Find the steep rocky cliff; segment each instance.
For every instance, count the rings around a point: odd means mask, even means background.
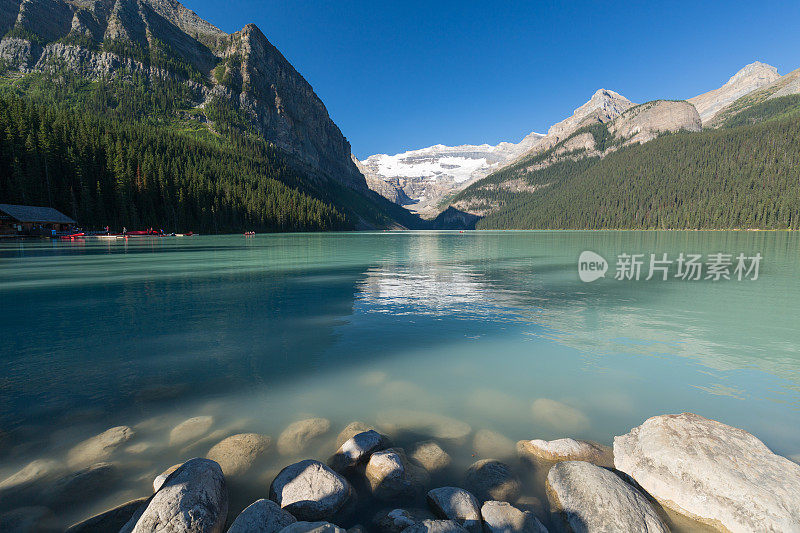
[[[689,99],[688,101],[695,106],[704,125],[708,124],[719,111],[738,99],[780,78],[776,68],[761,62],[757,61],[743,67],[722,86],[716,89]]]
[[[624,138],[624,144],[639,143],[645,143],[665,132],[689,131],[696,132],[702,129],[700,116],[693,105],[684,101],[670,101],[658,100],[633,107],[626,111],[610,124],[609,131],[613,136]]]
[[[763,105],[774,99],[800,94],[800,68],[776,79],[772,82],[742,96],[721,109],[703,125],[710,127],[719,127],[729,123],[737,117],[759,105]]]
[[[220,98],[245,116],[248,124],[268,141],[297,158],[311,174],[336,180],[353,188],[366,190],[366,181],[351,160],[349,144],[310,85],[269,41],[257,27],[251,24],[232,34],[226,34],[174,0],[0,0],[0,61],[21,73],[66,71],[93,80],[129,76],[133,73],[152,78],[166,78],[183,83],[191,90],[194,108],[201,113],[210,102]],[[210,122],[208,118],[200,116],[201,122]]]
[[[600,88],[595,92],[589,100],[575,110],[572,115],[550,127],[546,136],[529,151],[522,156],[523,158],[535,154],[544,152],[570,136],[580,128],[599,123],[607,123],[613,120],[635,104],[623,96],[613,91]]]

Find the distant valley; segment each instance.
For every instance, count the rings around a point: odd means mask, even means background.
[[[777,146],[791,154],[797,154],[797,136],[792,134],[800,118],[800,69],[781,77],[773,66],[755,61],[740,70],[719,88],[687,100],[660,100],[636,104],[615,91],[600,89],[570,116],[551,127],[545,135],[533,134],[525,138],[526,149],[514,151],[504,160],[489,160],[493,147],[471,151],[473,158],[462,161],[452,169],[441,168],[451,152],[459,154],[458,148],[438,146],[391,156],[373,155],[360,163],[370,187],[396,202],[398,190],[404,204],[416,203],[418,212],[428,217],[445,209],[481,217],[478,228],[651,228],[798,227],[800,208],[796,194],[796,158],[791,156],[775,161],[768,146]],[[482,165],[473,171],[465,162],[478,160]],[[721,169],[737,174],[741,180],[720,173]],[[605,189],[598,190],[601,175]]]
[[[518,143],[503,142],[494,146],[488,145],[434,146],[393,155],[380,154],[371,156],[358,164],[370,187],[377,192],[415,212],[428,217],[435,216],[440,210],[440,203],[456,192],[511,162],[531,149],[539,142],[544,135],[532,132]]]

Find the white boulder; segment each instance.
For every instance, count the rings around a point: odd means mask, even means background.
[[[774,532],[800,532],[800,465],[775,454],[757,438],[748,432],[690,413],[651,417],[628,434],[614,438],[614,458],[616,468],[628,474],[653,496],[665,505],[705,523],[723,527],[734,533],[755,531]]]

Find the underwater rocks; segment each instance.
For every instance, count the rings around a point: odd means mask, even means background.
[[[315,522],[299,521],[280,530],[280,533],[346,533],[346,530],[328,522],[321,521]]]
[[[373,517],[372,522],[373,529],[382,533],[399,533],[409,527],[417,524],[425,520],[433,519],[434,517],[432,513],[425,509],[410,508],[410,509],[388,509],[380,511]]]
[[[447,468],[452,462],[450,455],[445,452],[439,444],[434,441],[425,441],[417,443],[411,448],[409,456],[415,461],[426,469],[429,473],[434,474]]]
[[[127,426],[119,426],[111,428],[104,432],[98,435],[80,443],[69,451],[67,461],[70,467],[80,467],[107,460],[114,451],[118,447],[132,438],[135,433],[133,429]]]
[[[488,457],[509,458],[514,456],[516,448],[514,442],[499,433],[486,429],[476,431],[472,445],[474,450],[478,456]]]
[[[492,459],[484,459],[476,462],[468,468],[465,482],[466,486],[482,502],[487,500],[514,501],[520,496],[521,484],[519,479],[509,465]]]
[[[403,533],[464,533],[468,531],[455,522],[450,520],[425,520],[403,530]]]
[[[401,409],[377,413],[378,426],[391,436],[406,434],[413,434],[422,435],[452,444],[463,444],[472,430],[468,424],[440,414]]]
[[[104,493],[107,486],[111,485],[119,476],[119,469],[117,465],[112,463],[97,463],[85,468],[65,474],[57,479],[45,489],[43,496],[44,502],[55,511],[65,509],[79,503],[87,501]]]
[[[254,433],[245,433],[228,437],[213,446],[207,454],[207,458],[218,463],[226,476],[233,476],[240,475],[248,471],[257,459],[268,450],[272,441],[270,437]]]
[[[196,417],[174,427],[168,420],[161,427],[162,439],[146,434],[147,443],[188,442],[199,437],[217,442],[203,458],[188,458],[179,444],[168,459],[183,460],[156,477],[152,495],[118,491],[117,481],[133,475],[144,484],[156,474],[155,463],[138,454],[128,463],[100,462],[79,466],[94,458],[116,459],[121,443],[136,439],[120,426],[64,450],[61,460],[37,459],[18,470],[8,469],[0,485],[0,531],[64,531],[64,517],[103,498],[126,503],[73,524],[68,532],[181,533],[512,533],[636,531],[662,533],[673,525],[686,530],[706,526],[725,531],[800,531],[800,465],[776,455],[750,433],[692,414],[657,416],[614,440],[614,451],[600,444],[568,438],[553,440],[521,440],[517,445],[518,456],[507,457],[511,440],[487,430],[474,431],[455,419],[407,411],[394,418],[392,439],[409,447],[392,447],[388,437],[361,422],[349,424],[339,435],[347,437],[329,459],[330,466],[313,459],[300,460],[278,471],[270,437],[257,433],[240,433],[218,440],[211,417]],[[335,433],[321,440],[331,429],[329,420],[310,418],[290,425],[283,434],[284,444],[326,455],[333,450]],[[254,486],[264,495],[251,499],[241,492]],[[478,450],[504,458],[476,460]],[[684,515],[665,514],[664,506]],[[155,431],[135,426],[141,434]],[[386,428],[385,417],[375,427]],[[137,469],[149,469],[144,477]]]
[[[67,529],[65,533],[96,533],[110,531],[119,531],[143,505],[147,504],[149,498],[139,498],[125,503],[114,508],[103,512],[74,525]]]
[[[174,427],[170,433],[170,445],[182,444],[196,439],[205,435],[214,423],[214,418],[210,416],[199,416],[188,419]]]
[[[329,420],[322,418],[311,418],[291,423],[280,435],[277,442],[278,452],[282,455],[294,455],[302,453],[308,446],[312,440],[325,434],[329,431],[331,425]]]

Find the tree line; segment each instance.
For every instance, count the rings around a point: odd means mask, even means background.
[[[515,169],[506,170],[503,176],[490,176],[492,181],[518,176],[541,188],[533,192],[511,193],[500,188],[481,188],[482,181],[474,184],[464,197],[502,205],[498,209],[479,222],[477,228],[622,229],[716,229],[735,228],[800,229],[800,122],[795,115],[742,126],[692,133],[679,133],[662,136],[645,144],[625,147],[601,159],[596,157],[577,161],[566,161],[525,174]],[[787,111],[784,105],[769,104],[779,108],[782,114]]]
[[[113,113],[80,112],[95,103],[107,110],[108,104],[87,96],[82,107],[48,105],[48,101],[77,93],[73,90],[46,98],[21,97],[8,91],[0,92],[0,199],[5,203],[52,206],[89,227],[138,228],[151,226],[169,231],[224,232],[241,230],[276,231],[350,229],[353,224],[336,207],[304,191],[302,176],[285,162],[281,152],[267,144],[244,135],[232,135],[221,140],[206,139],[166,127],[156,127],[146,121],[133,121],[128,111]],[[121,95],[101,84],[92,94],[117,98]],[[155,93],[151,96],[171,108],[171,94]],[[133,105],[149,105],[134,98]],[[142,96],[143,92],[133,87],[133,93]]]

